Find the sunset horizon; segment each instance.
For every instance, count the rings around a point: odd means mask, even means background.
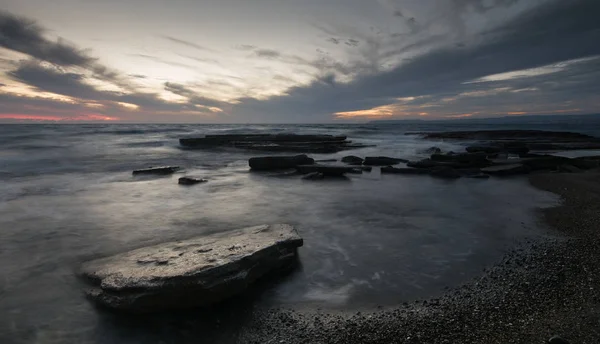
[[[518,1],[449,1],[432,7],[433,2],[381,0],[370,2],[352,0],[345,5],[268,1],[252,3],[235,1],[180,4],[143,3],[136,1],[98,3],[62,0],[60,7],[41,0],[8,0],[0,13],[0,121],[44,121],[65,122],[90,121],[160,123],[338,123],[386,119],[426,119],[479,118],[509,115],[600,113],[598,70],[600,55],[598,24],[593,14],[600,10],[598,2],[580,0],[567,2],[552,0]],[[139,16],[129,17],[127,13],[139,12]]]

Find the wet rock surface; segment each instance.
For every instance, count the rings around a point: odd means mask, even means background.
[[[346,156],[342,158],[341,161],[350,165],[362,165],[364,159],[357,156]]]
[[[367,147],[369,146],[347,140],[347,136],[319,135],[275,134],[241,134],[239,135],[209,135],[199,138],[181,138],[179,141],[181,146],[185,148],[193,148],[198,149],[220,147],[232,147],[253,150],[277,152],[321,153],[333,153],[345,150]]]
[[[303,245],[302,239],[291,225],[275,224],[251,227],[142,248],[110,257],[94,260],[83,264],[79,274],[92,285],[87,291],[88,297],[99,305],[118,310],[139,313],[210,305],[242,292],[250,285],[260,278],[272,272],[293,266],[297,256],[297,248]]]

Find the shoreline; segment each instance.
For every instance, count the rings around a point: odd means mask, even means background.
[[[538,242],[529,242],[509,252],[501,262],[484,270],[482,276],[465,285],[452,289],[442,297],[406,303],[400,307],[372,312],[358,312],[351,316],[322,312],[308,312],[280,309],[258,313],[236,341],[243,343],[503,343],[543,343],[556,334],[572,343],[596,343],[600,338],[600,253],[600,181],[600,172],[591,172],[574,174],[556,173],[533,174],[528,177],[530,184],[539,189],[551,192],[563,198],[561,204],[555,207],[539,209],[538,218],[559,236]]]

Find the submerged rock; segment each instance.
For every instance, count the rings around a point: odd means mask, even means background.
[[[470,153],[476,153],[481,152],[490,154],[495,153],[499,153],[503,151],[503,148],[498,146],[493,145],[489,145],[483,146],[485,145],[480,145],[478,146],[470,146],[466,147],[466,151]]]
[[[357,156],[346,156],[341,159],[342,162],[352,165],[360,165],[363,163],[363,159]]]
[[[441,154],[442,152],[442,150],[438,147],[434,146],[424,150],[423,153],[428,154]]]
[[[425,169],[413,168],[407,167],[409,168],[396,168],[391,166],[381,167],[381,173],[384,174],[401,174],[420,175],[429,174],[431,170]]]
[[[300,165],[296,166],[297,172],[304,174],[310,173],[317,172],[321,173],[326,176],[341,176],[346,173],[355,173],[356,168],[345,166],[325,165],[315,164],[313,165]]]
[[[284,224],[276,224],[251,227],[138,249],[125,253],[84,263],[79,273],[93,286],[87,292],[88,297],[100,305],[119,310],[139,313],[181,308],[187,308],[210,305],[244,291],[249,285],[272,271],[291,267],[296,260],[298,247],[302,246],[303,240],[292,226]]]
[[[195,185],[195,184],[207,182],[207,181],[208,180],[199,178],[191,177],[185,176],[187,177],[182,177],[178,179],[178,184],[183,185]]]
[[[131,173],[134,175],[152,174],[157,175],[164,175],[171,174],[175,172],[181,168],[178,166],[162,166],[160,167],[152,167],[144,169],[135,170]]]
[[[500,165],[487,167],[481,169],[481,172],[486,174],[504,176],[510,175],[523,174],[527,173],[531,170],[522,164],[508,164],[504,165]]]
[[[307,180],[320,180],[324,179],[325,175],[323,173],[317,172],[311,172],[302,177],[302,179]]]
[[[363,162],[364,165],[377,166],[384,166],[395,165],[401,163],[406,163],[409,161],[407,160],[398,158],[394,158],[382,156],[377,156],[379,157],[366,157]]]
[[[462,177],[461,173],[451,167],[436,167],[431,170],[430,174],[435,177],[447,179],[457,179]]]
[[[314,164],[314,159],[310,158],[305,155],[297,155],[295,156],[278,156],[258,157],[254,157],[249,159],[249,165],[251,169],[256,170],[270,170],[285,169],[294,168],[299,165],[307,165]]]

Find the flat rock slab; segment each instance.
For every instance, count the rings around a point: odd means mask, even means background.
[[[179,170],[181,168],[178,166],[163,166],[159,167],[150,167],[150,168],[134,170],[132,173],[134,175],[145,175],[143,174],[150,175],[166,175],[171,174]]]
[[[187,177],[182,177],[178,179],[178,184],[183,185],[193,185],[207,182],[207,180],[205,179],[193,177],[185,176]]]
[[[270,272],[293,266],[299,248],[304,242],[292,225],[274,224],[251,227],[174,242],[170,242],[138,249],[125,253],[84,263],[79,273],[93,286],[87,291],[87,296],[100,305],[115,309],[138,313],[157,311],[168,309],[187,308],[210,305],[244,291],[249,285]]]
[[[347,140],[347,136],[318,135],[276,134],[245,134],[240,135],[208,135],[204,137],[196,138],[183,138],[179,140],[182,147],[189,148],[207,148],[225,146],[253,150],[276,152],[320,153],[334,153],[340,151],[368,147],[368,145],[357,143]]]
[[[314,159],[310,158],[305,155],[298,155],[294,156],[276,156],[258,157],[254,157],[249,159],[249,165],[252,170],[268,170],[287,169],[294,168],[299,165],[307,165],[314,164]]]

